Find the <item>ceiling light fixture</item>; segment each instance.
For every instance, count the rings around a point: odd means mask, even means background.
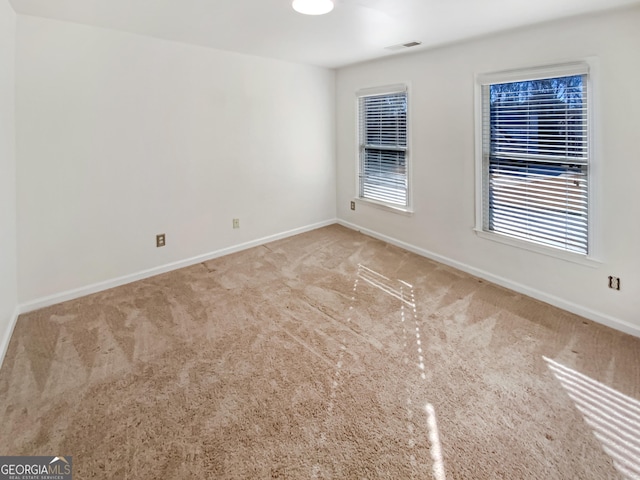
[[[292,5],[293,9],[302,14],[311,15],[321,15],[326,14],[333,10],[334,5],[332,0],[293,0]]]

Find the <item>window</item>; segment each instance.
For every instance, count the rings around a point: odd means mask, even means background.
[[[396,86],[374,91],[360,92],[358,96],[359,150],[358,173],[358,197],[385,205],[406,210],[409,206],[408,183],[407,115],[407,90],[405,86]]]
[[[481,209],[478,228],[483,231],[583,255],[589,254],[589,166],[590,162],[588,96],[589,86],[588,65],[573,64],[539,71],[519,72],[504,75],[509,81],[501,80],[499,74],[480,77],[482,145],[481,168]]]

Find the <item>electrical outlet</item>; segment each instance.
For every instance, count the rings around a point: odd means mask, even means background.
[[[609,283],[608,284],[609,288],[616,290],[620,290],[621,284],[620,279],[619,277],[609,276],[608,279]]]
[[[355,201],[351,201],[350,204],[350,209],[355,211],[356,207],[356,205]]]
[[[160,234],[156,235],[156,246],[158,247],[162,247],[166,245],[165,236],[164,232],[163,234]]]
[[[236,229],[240,228],[239,219],[235,218],[234,220],[233,218],[233,228]]]

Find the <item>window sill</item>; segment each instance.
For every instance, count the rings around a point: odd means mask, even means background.
[[[601,260],[589,255],[583,255],[537,244],[523,240],[521,240],[497,233],[488,232],[474,227],[475,234],[481,238],[493,241],[518,248],[530,251],[559,259],[568,262],[584,265],[592,268],[596,268],[602,265]]]
[[[386,204],[363,198],[356,197],[352,200],[360,204],[372,206],[379,209],[402,215],[408,216],[412,216],[414,212],[410,208],[406,207],[399,207]]]

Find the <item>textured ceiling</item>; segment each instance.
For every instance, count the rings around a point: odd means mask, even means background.
[[[335,0],[335,9],[326,16],[304,16],[293,11],[289,0],[10,0],[17,13],[81,23],[220,49],[334,68],[396,53],[384,47],[418,40],[423,43],[412,51],[545,21],[640,3],[640,0],[352,0]]]

